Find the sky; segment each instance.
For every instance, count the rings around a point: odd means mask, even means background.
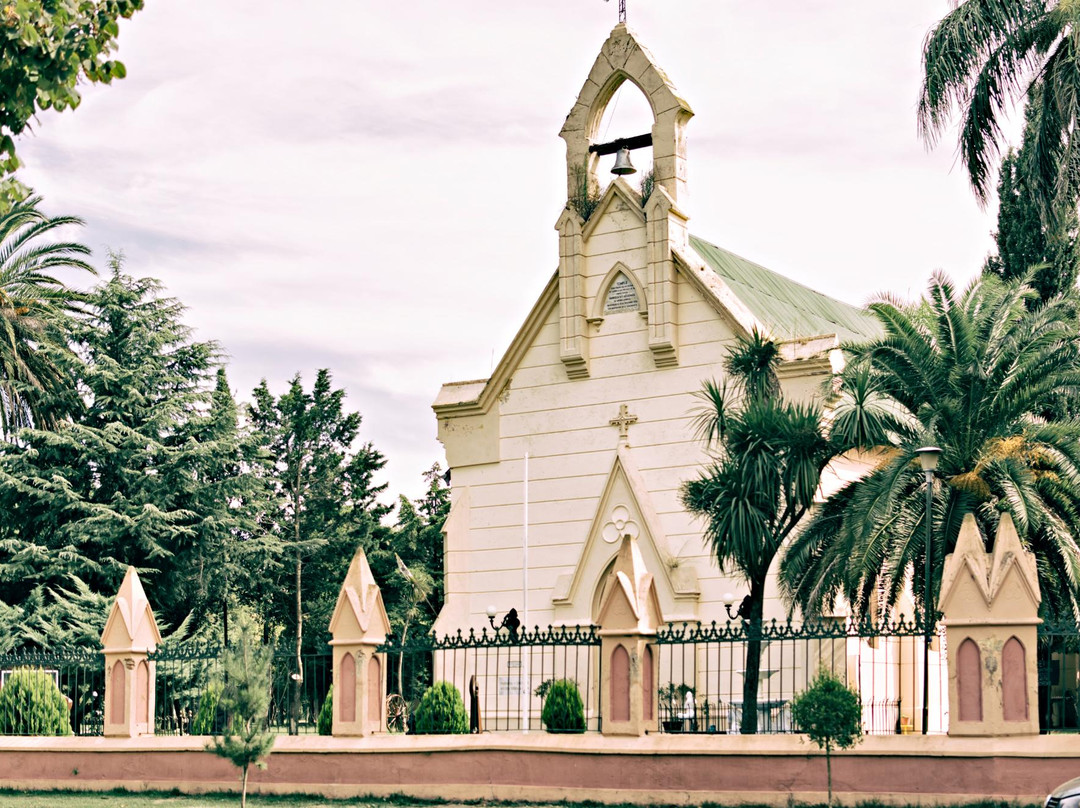
[[[557,134],[617,16],[617,3],[598,0],[472,0],[389,3],[370,0],[147,0],[147,8],[121,25],[119,54],[128,77],[110,86],[87,86],[75,112],[44,112],[19,144],[23,179],[44,197],[47,212],[85,218],[82,236],[104,269],[108,250],[123,251],[128,273],[158,277],[188,308],[186,320],[200,339],[218,340],[227,356],[230,382],[241,401],[263,377],[279,392],[298,371],[309,387],[317,368],[328,367],[364,420],[360,436],[386,455],[389,498],[422,493],[421,473],[444,458],[430,405],[443,382],[487,377],[558,264],[557,219],[565,202],[565,148]],[[952,0],[770,0],[628,0],[628,22],[696,112],[687,129],[691,232],[834,297],[859,305],[884,290],[915,297],[937,269],[963,284],[977,273],[991,245],[995,211],[979,209],[956,157],[955,131],[931,151],[918,139],[915,122],[922,40]],[[625,84],[604,133],[635,135],[644,99]]]

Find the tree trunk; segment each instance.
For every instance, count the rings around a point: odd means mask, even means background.
[[[249,766],[245,765],[242,770],[242,785],[241,804],[241,808],[246,808],[246,796]]]
[[[229,623],[228,604],[229,584],[228,573],[229,563],[227,549],[223,554],[223,580],[222,603],[223,631],[223,642],[226,649],[228,647],[229,639]]]
[[[403,679],[403,670],[404,648],[407,636],[409,625],[409,621],[407,618],[403,627],[401,640],[402,650],[399,654],[398,667],[398,694],[404,698]]]
[[[744,673],[743,706],[740,728],[741,734],[757,734],[758,725],[758,693],[762,645],[761,641],[764,585],[751,582],[749,609],[749,614],[745,616],[748,639],[746,645],[746,660]]]
[[[828,805],[831,808],[833,800],[832,793],[831,766],[831,753],[830,746],[827,742],[825,748],[826,756],[828,792]]]
[[[301,562],[298,551],[295,573],[295,607],[296,629],[295,659],[296,671],[292,680],[292,695],[289,719],[289,735],[298,735],[298,727],[301,703],[301,690],[303,678],[302,656],[301,566]]]

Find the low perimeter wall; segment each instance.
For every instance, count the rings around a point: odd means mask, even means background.
[[[335,797],[396,794],[454,800],[590,800],[610,802],[693,804],[707,801],[785,805],[788,801],[825,802],[826,759],[800,736],[651,736],[625,739],[534,733],[444,737],[393,736],[357,740],[315,737],[279,737],[267,769],[253,774],[250,789],[262,793],[304,793]],[[889,736],[868,738],[853,751],[835,753],[833,764],[834,787],[840,802],[851,804],[870,799],[893,803],[950,804],[987,798],[1040,803],[1052,787],[1080,773],[1080,739],[1067,736],[1039,736],[1021,739],[966,739],[942,737]],[[0,786],[13,788],[102,790],[116,788],[136,790],[175,789],[191,793],[237,789],[236,769],[204,751],[205,738],[75,739],[0,738]]]

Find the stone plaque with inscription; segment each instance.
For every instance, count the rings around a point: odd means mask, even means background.
[[[633,284],[625,274],[620,273],[610,286],[607,295],[604,308],[604,313],[609,314],[632,311],[637,311],[640,307],[636,290]]]

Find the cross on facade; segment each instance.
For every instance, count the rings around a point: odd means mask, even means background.
[[[618,416],[610,420],[608,424],[619,427],[619,435],[623,442],[628,441],[628,430],[630,426],[638,421],[638,416],[629,413],[626,403],[620,405]]]

